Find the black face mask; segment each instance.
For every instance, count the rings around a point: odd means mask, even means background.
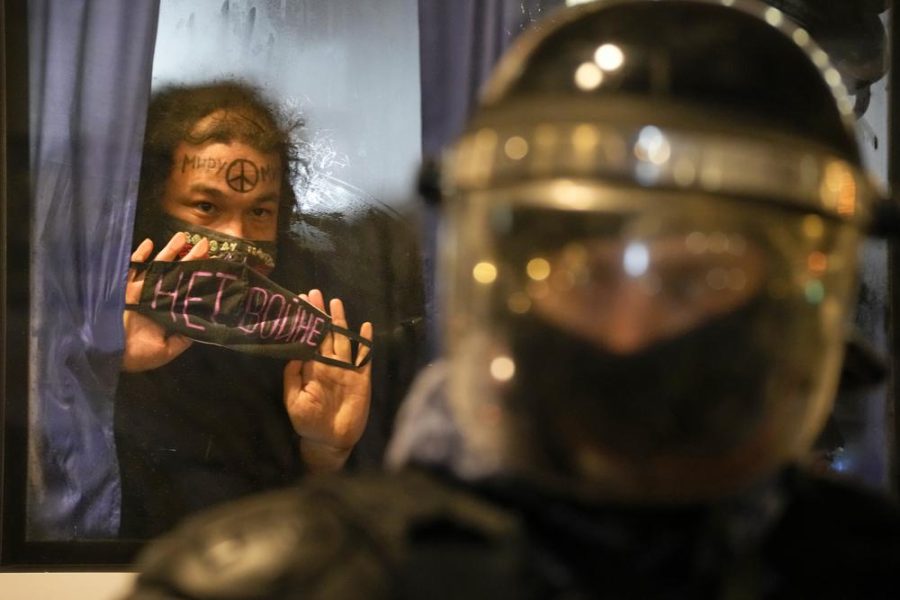
[[[317,354],[317,349],[326,334],[340,335],[371,349],[371,343],[355,333],[332,323],[328,315],[311,304],[273,282],[247,265],[215,258],[189,261],[132,263],[132,267],[146,273],[139,303],[126,305],[126,309],[133,310],[153,320],[168,331],[178,333],[197,341],[225,346],[242,352],[285,359],[309,359],[344,368],[357,368],[370,361],[371,351],[367,353],[361,364],[357,365]]]
[[[154,246],[161,249],[176,233],[183,233],[187,241],[180,254],[181,258],[205,237],[209,242],[208,258],[243,264],[267,276],[275,267],[277,254],[277,245],[275,241],[248,240],[232,236],[178,219],[165,214],[161,216],[153,237]]]
[[[676,338],[660,341],[638,352],[625,355],[611,353],[582,338],[564,332],[536,316],[517,319],[511,333],[517,366],[509,401],[530,418],[531,437],[546,449],[550,461],[568,463],[571,450],[581,439],[608,449],[612,453],[637,459],[668,454],[706,454],[727,450],[757,426],[764,407],[765,352],[758,340],[762,302],[755,301],[735,311],[712,320]]]

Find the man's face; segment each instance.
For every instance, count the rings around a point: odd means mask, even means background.
[[[759,292],[764,276],[764,262],[759,250],[738,236],[717,233],[715,251],[704,248],[702,253],[682,236],[627,243],[615,241],[593,241],[571,245],[553,257],[547,264],[548,273],[541,287],[533,293],[535,309],[546,319],[564,330],[582,337],[616,354],[626,354],[639,351],[655,342],[677,336],[715,317],[737,309]]]
[[[224,143],[215,142],[199,145],[182,142],[175,148],[172,167],[161,202],[161,209],[170,216],[232,236],[254,241],[276,241],[278,214],[281,192],[281,164],[278,155],[273,153],[265,154],[240,142]]]

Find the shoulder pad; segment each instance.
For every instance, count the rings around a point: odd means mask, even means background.
[[[357,591],[372,587],[372,593],[364,596],[375,598],[382,597],[379,569],[371,567],[375,560],[366,556],[369,545],[357,543],[358,534],[330,507],[318,501],[301,487],[255,496],[206,511],[185,521],[179,528],[150,544],[139,557],[135,567],[140,573],[132,600],[175,598],[206,599],[275,599],[295,597],[298,592],[309,598],[341,597],[333,587],[340,584],[337,574]]]
[[[408,563],[424,545],[439,546],[447,539],[464,540],[488,555],[497,547],[508,548],[518,532],[518,523],[510,514],[461,490],[457,490],[423,474],[409,473],[392,476],[379,473],[348,476],[309,477],[302,486],[252,497],[201,513],[185,521],[178,529],[148,545],[135,566],[140,574],[131,600],[194,599],[258,599],[303,598],[390,597],[397,582],[398,568]]]

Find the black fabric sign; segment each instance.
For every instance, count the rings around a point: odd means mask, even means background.
[[[329,315],[245,265],[219,259],[201,259],[192,261],[132,263],[132,267],[145,271],[145,278],[139,304],[126,304],[126,308],[143,314],[169,331],[178,333],[197,341],[225,346],[243,352],[286,359],[312,359],[347,368],[362,366],[319,355],[317,350],[324,336],[329,333],[343,335],[369,348],[371,343],[353,332],[333,324]],[[363,363],[368,362],[372,354],[368,352]]]

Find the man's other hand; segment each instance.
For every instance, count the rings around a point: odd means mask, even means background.
[[[312,360],[294,360],[287,364],[284,371],[284,400],[287,411],[296,432],[300,437],[300,452],[307,469],[312,472],[334,471],[341,468],[364,431],[368,416],[371,392],[371,361],[363,367],[352,369],[333,366]],[[350,340],[346,337],[332,332],[325,335],[319,350],[325,356],[348,362],[352,361]],[[330,312],[333,324],[339,327],[347,328],[343,304],[340,299],[331,299]],[[324,298],[320,290],[311,290],[308,296],[300,295],[319,309],[324,310]],[[360,336],[372,340],[373,328],[367,321],[360,327]],[[361,364],[370,349],[362,345],[354,364]]]

